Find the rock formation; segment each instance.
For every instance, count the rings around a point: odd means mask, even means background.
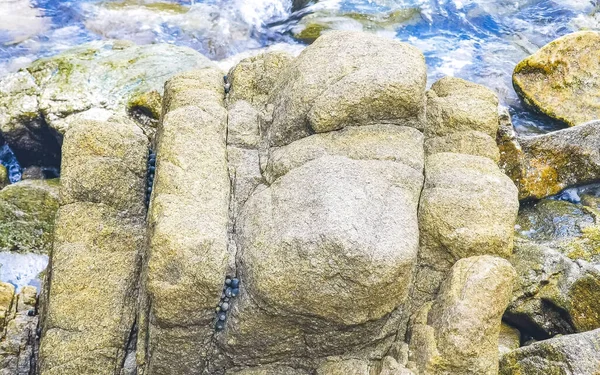
[[[46,128],[62,133],[61,175],[58,201],[53,184],[29,180],[0,190],[0,214],[21,211],[32,223],[45,222],[57,208],[50,264],[39,303],[31,286],[17,296],[11,284],[0,285],[0,374],[55,375],[107,374],[122,375],[354,375],[533,374],[535,369],[582,375],[594,375],[598,301],[596,197],[585,196],[587,208],[551,199],[519,208],[519,199],[539,198],[595,175],[594,124],[526,140],[515,137],[494,93],[483,86],[452,77],[441,78],[426,91],[426,67],[422,52],[407,44],[357,32],[327,32],[296,58],[278,51],[244,59],[226,74],[204,58],[183,53],[185,62],[163,73],[164,89],[156,88],[160,79],[143,89],[123,92],[115,101],[67,109],[52,88],[62,78],[48,75],[47,68],[61,59],[45,60],[9,79],[0,93],[0,104],[18,100],[0,123],[9,140],[26,149],[37,130],[28,126],[43,114]],[[558,153],[571,146],[576,139],[586,171],[568,173],[568,163],[561,164]],[[68,55],[78,78],[103,70],[78,51]],[[555,163],[558,179],[542,183],[546,191],[531,187],[535,168],[547,168],[546,163]],[[35,204],[12,192],[36,188]],[[122,52],[99,51],[110,56],[139,52],[141,47],[125,46]],[[73,101],[83,92],[67,90],[66,98]],[[190,69],[165,78],[183,67]]]

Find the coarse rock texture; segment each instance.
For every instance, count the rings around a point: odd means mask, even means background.
[[[278,178],[310,161],[326,156],[343,156],[356,160],[371,160],[392,161],[405,164],[410,167],[419,171],[423,169],[423,136],[421,132],[413,128],[394,125],[372,125],[359,127],[349,127],[338,131],[312,135],[286,146],[272,149],[264,172],[268,182],[272,183]]]
[[[455,263],[443,284],[435,301],[427,304],[413,317],[409,334],[410,338],[411,361],[415,363],[420,375],[466,374],[493,375],[498,374],[498,342],[501,324],[501,317],[509,302],[515,277],[515,271],[507,260],[490,256],[480,256],[462,259]]]
[[[165,84],[153,153],[146,164],[148,136],[130,121],[113,117],[114,108],[95,109],[70,116],[64,145],[59,210],[42,324],[41,375],[65,374],[174,375],[390,375],[493,374],[498,365],[501,319],[511,295],[514,270],[505,258],[511,257],[518,204],[516,187],[498,168],[499,151],[494,142],[499,123],[497,97],[484,87],[454,78],[441,79],[425,94],[426,70],[422,53],[407,44],[357,32],[329,32],[294,59],[282,53],[269,53],[243,60],[227,75],[211,66],[174,75]],[[158,117],[158,96],[144,92],[124,102],[131,108],[140,101],[152,118]],[[409,319],[413,315],[411,335],[405,335]],[[513,331],[505,345],[515,348]]]
[[[424,133],[427,138],[439,137],[458,134],[456,133],[474,131],[486,134],[494,139],[498,128],[498,99],[495,93],[483,86],[454,77],[444,77],[434,83],[427,93],[427,126]]]
[[[511,303],[504,318],[532,338],[545,339],[554,335],[588,331],[592,329],[600,328],[600,272],[596,264],[578,258],[572,259],[563,253],[560,248],[545,245],[526,240],[517,240],[514,253],[510,260],[519,275]]]
[[[55,215],[59,205],[59,180],[26,180],[8,186],[0,191],[0,251],[12,251],[22,253],[30,252],[47,254],[51,248],[53,236]]]
[[[472,256],[489,254],[504,257],[511,256],[514,233],[514,224],[518,210],[517,190],[511,180],[497,167],[498,151],[494,141],[499,126],[498,111],[498,100],[495,94],[485,87],[457,78],[445,77],[433,84],[431,90],[427,92],[427,121],[424,133],[426,158],[425,169],[425,180],[419,206],[420,250],[411,301],[413,312],[424,302],[434,298],[440,284],[448,271],[457,260]]]
[[[35,370],[35,359],[37,347],[36,333],[38,318],[35,314],[37,303],[36,293],[37,289],[32,286],[25,286],[17,295],[11,284],[0,283],[0,375],[32,375]]]
[[[538,136],[526,137],[518,137],[512,130],[512,124],[508,121],[500,128],[498,141],[501,151],[501,166],[505,173],[514,181],[518,188],[520,200],[533,199],[539,199],[557,194],[564,189],[571,186],[585,184],[597,181],[600,174],[600,150],[598,146],[600,142],[600,121],[594,121],[572,128],[565,129]]]
[[[40,350],[39,373],[43,375],[100,374],[118,373],[122,367],[135,332],[141,259],[146,245],[144,194],[148,140],[139,126],[126,118],[114,118],[106,122],[84,121],[71,127],[65,135],[62,158],[61,205],[58,211],[55,225],[54,242],[49,273],[48,295]]]
[[[226,148],[227,112],[223,106],[223,73],[215,69],[209,68],[184,73],[169,80],[166,85],[163,118],[158,130],[157,142],[156,174],[148,218],[149,230],[149,250],[146,273],[147,311],[141,311],[138,360],[147,374],[199,374],[204,371],[211,352],[211,341],[214,334],[214,309],[219,299],[225,275],[233,259],[228,250],[228,212],[230,193]]]
[[[382,123],[390,123],[424,129],[426,68],[423,54],[415,47],[397,41],[384,39],[370,34],[344,31],[337,31],[326,34],[301,53],[283,72],[269,99],[269,103],[273,105],[273,121],[268,131],[269,146],[283,146],[314,133],[328,132],[346,127]],[[380,69],[385,65],[385,75]]]
[[[0,131],[23,165],[44,164],[57,165],[60,158],[60,142],[70,123],[67,119],[68,115],[100,109],[105,109],[124,115],[127,111],[147,114],[153,116],[156,106],[156,94],[145,94],[155,91],[159,96],[163,89],[163,84],[171,76],[179,71],[213,65],[208,59],[189,48],[163,44],[137,46],[129,42],[111,41],[94,41],[74,48],[56,56],[38,60],[26,69],[0,80]],[[151,133],[153,129],[145,128],[146,133]]]
[[[503,321],[500,328],[499,337],[498,348],[500,357],[505,354],[511,351],[519,348],[521,344],[521,334],[519,330],[511,326],[504,322]]]
[[[597,266],[600,262],[600,229],[597,211],[593,208],[564,201],[550,200],[546,199],[522,208],[517,221],[517,234],[519,238],[515,243],[514,252],[510,259],[518,274],[518,280],[511,304],[504,318],[529,336],[539,340],[559,334],[588,331],[600,327],[600,271]]]
[[[243,60],[230,70],[227,77],[227,83],[231,86],[228,96],[228,101],[231,105],[239,100],[243,100],[248,102],[260,110],[266,106],[269,97],[280,76],[290,64],[294,60],[292,56],[285,52],[270,52],[251,57]]]
[[[516,374],[523,375],[555,374],[568,375],[594,375],[600,373],[600,329],[588,332],[563,336],[539,342],[512,351],[501,357],[499,375],[512,375]]]
[[[444,273],[459,259],[475,255],[491,254],[507,258],[512,254],[514,231],[514,225],[518,210],[517,191],[512,181],[500,171],[492,160],[479,156],[450,153],[439,153],[428,157],[425,165],[426,177],[419,208],[419,224],[421,237],[420,264],[425,272]],[[435,294],[436,286],[442,276],[435,276],[432,280],[418,279],[416,288],[421,292]]]
[[[266,188],[257,191],[246,203],[236,225],[240,273],[244,283],[240,300],[231,318],[238,324],[229,326],[227,343],[233,351],[251,352],[261,360],[284,354],[301,357],[342,353],[350,347],[375,342],[390,334],[390,327],[384,328],[386,317],[405,301],[418,248],[417,206],[422,178],[421,171],[399,161],[353,160],[346,157],[326,155],[295,168]]]
[[[555,40],[543,47],[539,51],[520,62],[515,68],[513,75],[513,86],[524,102],[538,111],[571,126],[579,125],[592,120],[600,118],[600,103],[598,99],[600,92],[600,82],[597,77],[600,70],[600,33],[593,31],[580,31]]]

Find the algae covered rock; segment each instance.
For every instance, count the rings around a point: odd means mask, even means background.
[[[428,303],[413,317],[410,332],[410,360],[414,362],[421,375],[465,374],[496,375],[498,370],[498,343],[502,315],[510,299],[514,280],[516,275],[514,269],[507,260],[486,255],[461,259],[454,264],[447,278],[442,284],[438,296],[433,303]]]
[[[159,95],[167,78],[180,71],[212,65],[208,59],[188,48],[164,44],[139,46],[112,41],[96,41],[76,47],[56,56],[37,60],[25,70],[6,77],[0,80],[0,130],[20,161],[26,165],[41,163],[57,164],[60,153],[60,142],[70,123],[66,119],[69,115],[100,108],[123,114],[128,110],[144,109],[146,113],[155,116],[156,106],[152,95],[144,97],[145,93],[156,91]]]
[[[590,263],[582,259],[572,259],[555,248],[525,240],[520,240],[515,243],[514,253],[510,259],[518,274],[517,282],[511,303],[504,318],[522,331],[537,339],[543,339],[557,335],[585,331],[600,328],[600,273],[594,263]]]
[[[511,375],[515,374],[526,375],[551,374],[578,375],[588,375],[600,373],[600,329],[578,334],[567,335],[539,342],[512,351],[501,357],[499,375]]]
[[[513,84],[515,89],[524,102],[540,112],[545,114],[570,126],[578,125],[595,119],[600,118],[600,104],[598,100],[600,93],[600,81],[598,77],[600,70],[600,33],[593,31],[582,31],[566,35],[542,47],[539,51],[520,62],[515,68],[513,75]]]
[[[500,165],[519,188],[519,200],[538,199],[554,195],[571,186],[587,184],[596,181],[600,173],[600,150],[597,146],[600,142],[600,121],[594,121],[572,128],[565,129],[538,136],[526,137],[519,137],[513,132],[511,123],[507,120],[499,131],[498,143],[502,151]]]
[[[377,123],[390,123],[422,129],[424,120],[426,69],[423,54],[414,47],[407,44],[364,33],[335,31],[323,36],[301,53],[287,68],[270,96],[269,103],[273,105],[273,121],[268,132],[269,146],[282,146],[311,134],[337,130],[350,125],[367,125]],[[385,65],[385,73],[380,69]]]
[[[59,205],[59,185],[58,180],[26,180],[8,186],[0,191],[0,249],[6,251],[48,253],[52,244],[55,215]]]

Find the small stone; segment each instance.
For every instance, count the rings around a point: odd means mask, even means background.
[[[29,310],[27,314],[27,315],[31,317],[36,315],[36,314],[35,310],[31,309],[33,310]]]
[[[239,279],[235,278],[231,280],[231,287],[234,288],[238,288],[239,286]]]
[[[230,300],[230,298],[226,297],[222,300],[225,302],[229,302]]]
[[[232,297],[236,297],[239,293],[239,288],[234,288],[233,290],[232,288],[231,295]]]
[[[221,296],[221,298],[223,301],[226,297],[225,292],[223,292]]]
[[[218,314],[218,319],[221,321],[225,321],[227,317],[225,313],[223,312],[222,312]]]
[[[219,306],[217,306],[215,310],[216,310],[216,313],[218,313],[223,309]]]
[[[230,286],[232,282],[232,281],[228,276],[225,280],[225,285]]]
[[[221,310],[225,312],[229,310],[229,303],[227,302],[223,302],[220,307],[220,311]]]
[[[215,326],[216,331],[222,331],[224,328],[224,322],[219,320],[219,322],[218,320]]]
[[[152,187],[151,186],[147,188],[147,192],[150,193],[152,192]]]
[[[151,172],[154,172],[156,168],[155,166],[151,166],[147,169]]]
[[[233,296],[232,293],[232,288],[228,287],[227,289],[226,287],[225,294],[227,297],[231,297]]]
[[[227,83],[228,79],[228,76],[226,75],[223,76],[224,83]]]

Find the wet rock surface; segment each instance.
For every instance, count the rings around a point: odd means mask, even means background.
[[[600,369],[600,352],[598,348],[600,344],[600,330],[594,330],[588,332],[563,336],[540,342],[515,350],[504,355],[501,360],[499,374],[503,375],[520,374],[526,375],[549,374],[584,375],[598,373]]]
[[[125,116],[127,110],[145,111],[152,117],[157,114],[152,96],[142,94],[153,91],[162,92],[164,82],[176,72],[210,65],[209,60],[191,49],[163,44],[139,46],[129,42],[113,41],[102,42],[98,41],[80,46],[53,57],[38,60],[26,69],[3,78],[0,82],[0,129],[4,137],[24,165],[59,165],[61,140],[71,123],[67,116],[83,112],[87,113],[90,119],[105,120],[98,110],[105,109]],[[152,130],[149,124],[144,131],[150,134]]]
[[[499,131],[498,143],[501,150],[500,164],[503,170],[515,183],[519,189],[519,200],[526,200],[539,199],[554,195],[571,186],[582,185],[597,181],[600,174],[600,152],[598,148],[600,141],[600,121],[594,121],[571,128],[557,131],[543,135],[528,137],[518,137],[512,130],[511,122],[507,117]]]

